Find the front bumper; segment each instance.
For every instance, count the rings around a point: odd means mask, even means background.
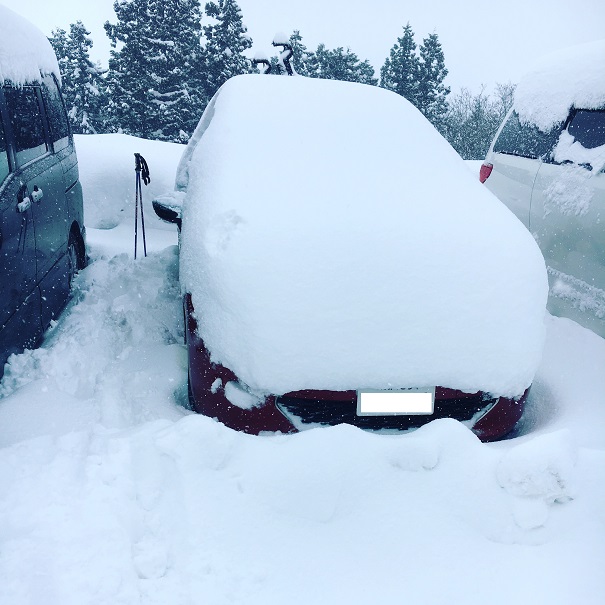
[[[367,430],[378,431],[404,431],[417,428],[437,418],[452,418],[464,422],[483,441],[491,441],[503,437],[513,429],[522,414],[529,389],[518,399],[492,397],[480,392],[471,394],[438,386],[435,391],[435,409],[432,415],[403,415],[357,416],[357,391],[301,391],[288,393],[278,397],[268,395],[256,407],[243,408],[233,404],[226,396],[224,386],[230,382],[238,382],[237,376],[229,369],[212,362],[203,342],[197,335],[197,327],[190,296],[185,296],[185,311],[187,342],[189,359],[189,381],[191,405],[195,412],[214,418],[232,429],[252,434],[271,432],[292,433],[318,426],[330,426],[345,423]]]

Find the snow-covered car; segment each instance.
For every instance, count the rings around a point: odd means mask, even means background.
[[[184,153],[177,172],[175,193],[153,202],[158,216],[181,225],[180,276],[185,306],[190,396],[193,408],[233,428],[253,433],[268,431],[292,432],[310,427],[346,423],[374,430],[404,430],[446,416],[466,422],[482,440],[497,439],[515,427],[541,356],[547,283],[544,261],[532,237],[508,209],[478,183],[457,154],[418,111],[399,95],[368,85],[305,78],[245,75],[228,80],[210,102]]]
[[[544,58],[531,69],[518,85],[513,107],[498,131],[481,168],[480,180],[512,210],[534,235],[545,257],[550,283],[548,308],[553,314],[571,318],[605,338],[605,228],[603,224],[605,213],[605,40],[564,50]]]
[[[68,301],[72,276],[86,263],[82,191],[78,175],[77,157],[60,89],[60,75],[56,57],[46,37],[30,23],[4,6],[0,6],[0,378],[9,355],[37,345],[46,329]]]

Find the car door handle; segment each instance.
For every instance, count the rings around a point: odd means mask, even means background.
[[[36,185],[34,185],[31,197],[34,202],[39,203],[43,197],[43,191]]]
[[[27,211],[31,206],[31,199],[28,197],[24,197],[22,201],[17,204],[17,212],[19,213],[23,213]]]

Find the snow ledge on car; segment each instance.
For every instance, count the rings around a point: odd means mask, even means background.
[[[546,133],[566,119],[572,107],[587,109],[597,109],[605,107],[605,39],[563,49],[545,56],[536,62],[527,72],[519,83],[515,92],[514,107],[522,122],[533,124]]]
[[[24,18],[0,4],[0,84],[9,81],[17,86],[40,81],[41,75],[54,74],[60,82],[60,74],[57,59],[50,43],[41,31]]]

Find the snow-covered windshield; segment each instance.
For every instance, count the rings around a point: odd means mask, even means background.
[[[213,106],[213,119],[202,118],[203,132],[187,152],[188,187],[183,210],[181,277],[184,289],[192,294],[201,333],[214,361],[230,367],[249,387],[278,394],[304,388],[335,390],[437,385],[517,397],[530,383],[540,358],[547,285],[544,262],[534,240],[519,221],[471,175],[461,159],[420,113],[401,96],[379,88],[337,81],[248,75],[227,81]]]

